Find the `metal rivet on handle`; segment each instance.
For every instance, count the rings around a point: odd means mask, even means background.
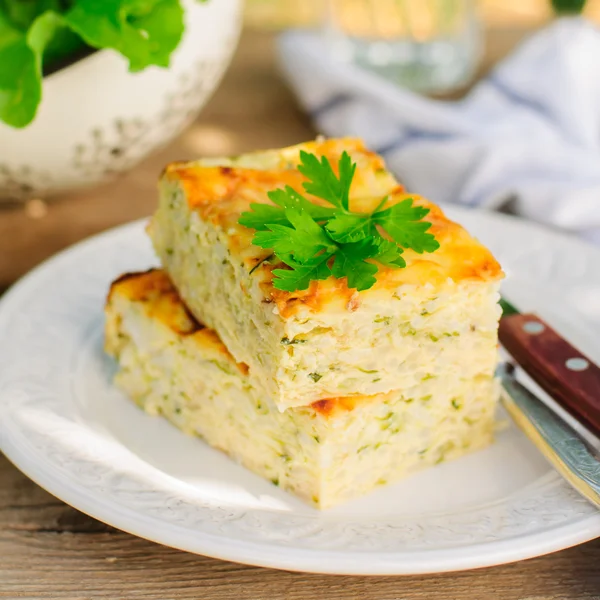
[[[526,333],[533,334],[538,334],[544,331],[545,328],[543,324],[536,321],[528,321],[523,324],[523,329]]]
[[[567,360],[565,364],[568,369],[574,371],[583,371],[587,369],[590,365],[590,364],[586,359],[577,357],[578,358],[571,358]]]

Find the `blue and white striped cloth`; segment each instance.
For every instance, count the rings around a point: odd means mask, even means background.
[[[303,107],[311,114],[319,130],[327,136],[355,135],[364,138],[371,148],[383,154],[388,164],[405,186],[435,201],[510,210],[522,216],[577,233],[600,245],[600,31],[582,18],[560,19],[531,38],[511,56],[506,59],[463,100],[456,102],[437,101],[423,97],[397,86],[370,72],[330,60],[322,37],[314,32],[292,31],[282,34],[278,47],[282,68]]]

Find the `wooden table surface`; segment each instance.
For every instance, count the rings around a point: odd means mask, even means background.
[[[342,600],[600,600],[600,539],[556,554],[511,565],[454,574],[412,577],[357,577],[298,574],[244,566],[180,552],[128,535],[93,519],[64,504],[31,482],[0,455],[0,598],[112,599],[143,598],[162,600],[263,600]],[[43,259],[82,238],[115,225],[149,214],[156,203],[155,180],[163,165],[170,160],[232,153],[296,143],[314,136],[314,132],[275,70],[271,35],[246,32],[234,62],[223,83],[196,123],[175,142],[117,181],[56,199],[47,204],[32,202],[26,207],[0,211],[0,289],[8,286]],[[513,28],[491,32],[484,70],[522,38],[526,31]]]

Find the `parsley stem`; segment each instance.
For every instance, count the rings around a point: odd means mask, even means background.
[[[262,259],[249,271],[249,275],[250,275],[259,267],[265,262],[269,260],[274,257],[274,253],[269,254],[269,255]]]
[[[389,195],[385,195],[381,200],[374,210],[370,212],[360,213],[341,207],[341,212],[347,215],[357,216],[363,218],[367,219],[371,218],[374,214],[382,208],[389,199]],[[332,217],[328,217],[325,221],[327,221]]]
[[[378,212],[385,204],[388,200],[389,199],[389,195],[385,195],[375,209],[372,211],[371,216]]]

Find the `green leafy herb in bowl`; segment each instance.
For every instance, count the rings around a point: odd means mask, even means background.
[[[43,76],[61,65],[97,49],[113,49],[129,60],[129,68],[133,72],[142,70],[151,65],[168,67],[171,55],[180,42],[184,29],[184,10],[179,0],[0,0],[0,120],[13,127],[22,128],[30,124],[34,119],[41,100]]]
[[[238,39],[241,21],[242,0],[96,0],[0,0],[0,183],[0,203],[42,198],[111,178],[133,167],[151,152],[173,139],[193,120],[217,86],[230,61]]]

